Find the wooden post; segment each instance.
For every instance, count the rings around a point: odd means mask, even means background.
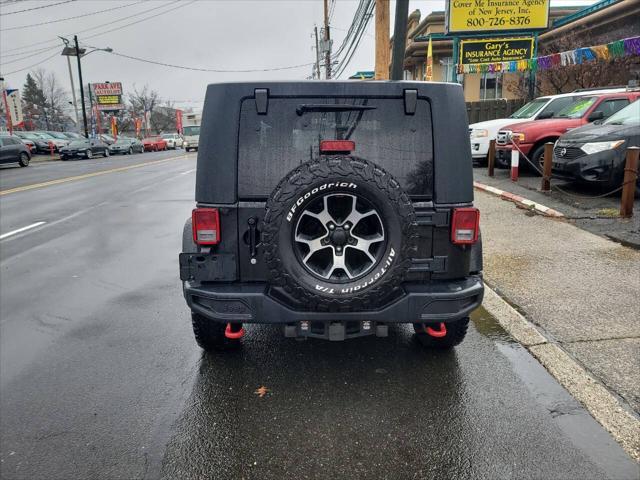
[[[328,0],[323,0],[324,8],[324,44],[326,49],[325,54],[325,69],[326,79],[331,79],[331,57],[330,38],[329,15],[329,11]]]
[[[541,188],[541,192],[549,192],[551,189],[550,180],[551,182],[552,170],[553,144],[552,142],[547,142],[544,147],[544,158],[542,179]]]
[[[495,139],[491,139],[490,141],[487,160],[488,171],[488,175],[489,177],[493,177],[494,175],[495,157],[495,144],[496,140]]]
[[[376,46],[375,57],[375,80],[389,80],[390,58],[390,9],[389,0],[376,0],[375,7],[375,42]]]
[[[638,176],[638,164],[640,153],[640,147],[630,147],[627,150],[622,193],[621,199],[620,216],[623,218],[628,218],[633,216],[634,199],[636,184]]]

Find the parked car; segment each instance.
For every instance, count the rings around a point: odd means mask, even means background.
[[[123,137],[119,137],[115,143],[109,146],[109,152],[112,154],[123,154],[144,153],[144,147],[143,143],[139,140],[134,138]]]
[[[116,140],[114,137],[108,134],[99,134],[97,137],[99,140],[108,145],[112,145]]]
[[[31,151],[22,141],[18,136],[2,135],[0,138],[0,164],[13,163],[17,163],[22,167],[26,167],[29,165],[31,158]]]
[[[177,148],[182,148],[183,143],[183,139],[179,134],[175,133],[164,133],[160,135],[166,142],[168,148],[174,150]]]
[[[613,189],[619,187],[623,181],[626,156],[626,148],[633,146],[640,146],[640,101],[636,101],[619,111],[600,124],[590,124],[570,131],[559,138],[554,147],[552,169],[554,177],[582,183],[598,184],[608,189]],[[638,178],[636,189],[640,195],[640,178]]]
[[[73,140],[67,147],[63,147],[60,151],[60,160],[67,160],[71,158],[83,158],[90,159],[95,155],[102,155],[105,157],[109,157],[109,150],[108,145],[98,139],[90,139]]]
[[[142,139],[142,142],[144,146],[145,151],[156,151],[167,150],[167,142],[160,136],[153,136]]]
[[[578,97],[569,105],[555,114],[552,118],[548,119],[509,125],[498,132],[496,143],[496,165],[505,168],[509,167],[513,148],[512,139],[517,137],[520,151],[529,158],[533,165],[538,168],[542,165],[544,150],[544,144],[548,142],[554,142],[562,135],[568,131],[595,121],[603,121],[635,100],[640,97],[640,90],[615,93],[599,94],[590,94]],[[526,160],[520,160],[520,168],[534,169]]]
[[[471,312],[482,303],[482,255],[478,210],[473,207],[472,167],[463,90],[458,84],[422,82],[331,82],[251,82],[208,85],[203,113],[201,154],[197,165],[195,207],[184,228],[180,272],[185,299],[191,311],[196,342],[207,351],[237,346],[245,323],[280,324],[287,337],[311,337],[339,340],[367,335],[387,336],[389,323],[411,323],[419,341],[427,347],[449,348],[463,341]]]
[[[85,137],[75,132],[61,132],[70,140],[74,140],[81,139],[85,138]]]
[[[37,149],[37,148],[34,141],[24,138],[19,138],[21,137],[15,135],[14,131],[14,136],[19,139],[28,147],[31,154],[32,154],[36,153]]]
[[[34,132],[17,131],[13,134],[23,140],[28,140],[34,143],[35,147],[35,153],[50,153],[50,145],[49,143],[51,139]]]
[[[69,139],[63,135],[58,132],[41,131],[37,131],[33,133],[35,133],[44,139],[47,143],[47,150],[41,153],[49,153],[50,151],[49,143],[52,143],[54,147],[54,151],[57,152],[63,147],[67,146],[69,143]]]
[[[515,112],[510,117],[490,120],[476,123],[469,125],[469,130],[473,160],[482,160],[487,158],[490,141],[496,139],[498,131],[509,125],[513,125],[530,121],[548,119],[574,101],[576,97],[580,97],[590,93],[611,93],[624,92],[626,88],[616,88],[612,89],[605,89],[583,90],[576,92],[539,97],[529,102]]]

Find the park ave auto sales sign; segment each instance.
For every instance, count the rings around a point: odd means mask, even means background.
[[[110,111],[123,110],[125,107],[122,100],[122,84],[119,82],[112,82],[108,83],[96,83],[92,84],[92,87],[98,110],[103,111]]]
[[[548,17],[550,0],[450,0],[446,2],[447,6],[445,24],[447,33],[459,33],[496,32],[515,30],[524,30],[529,31],[546,29],[548,25]]]

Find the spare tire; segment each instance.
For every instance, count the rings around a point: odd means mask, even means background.
[[[290,297],[308,307],[324,310],[367,309],[380,305],[397,293],[415,248],[414,220],[415,214],[411,201],[395,179],[380,167],[366,160],[349,156],[331,156],[303,164],[292,171],[276,186],[267,203],[262,232],[262,245],[272,285],[282,287]]]

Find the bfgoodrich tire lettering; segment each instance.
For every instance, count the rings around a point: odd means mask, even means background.
[[[263,240],[264,254],[272,284],[283,288],[291,296],[311,308],[334,310],[342,308],[370,308],[380,304],[396,293],[408,268],[415,245],[414,223],[415,215],[411,201],[395,179],[381,168],[366,160],[348,156],[334,156],[303,164],[288,174],[274,190],[267,204],[263,227]],[[299,217],[311,203],[324,196],[343,193],[346,199],[354,195],[369,203],[377,212],[383,224],[385,241],[376,255],[376,263],[362,274],[340,280],[323,278],[309,270],[296,252],[295,231]]]

